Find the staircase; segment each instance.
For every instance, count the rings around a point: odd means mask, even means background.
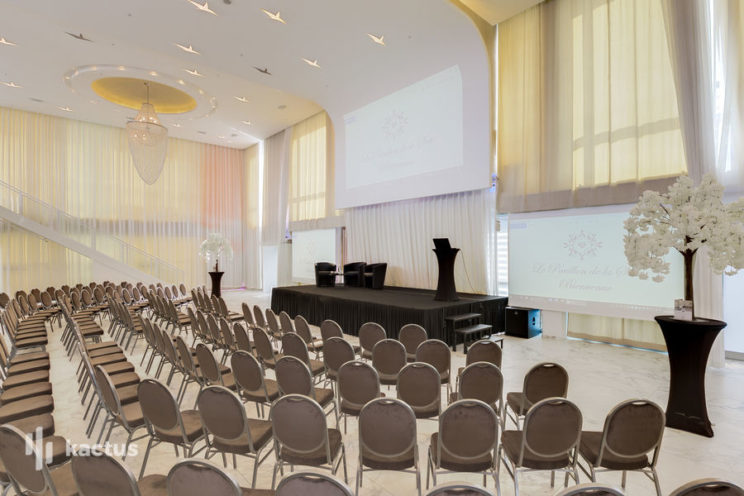
[[[149,283],[153,282],[178,283],[184,279],[184,271],[114,236],[98,232],[87,223],[0,180],[0,217],[18,227],[66,247],[102,265],[125,275],[133,280]]]

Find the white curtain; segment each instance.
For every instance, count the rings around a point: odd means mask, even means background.
[[[433,250],[432,238],[449,238],[452,246],[460,249],[455,266],[455,283],[458,291],[485,294],[496,294],[495,193],[492,189],[469,192],[354,208],[346,211],[348,247],[347,262],[363,261],[369,263],[384,262],[388,264],[385,285],[435,289],[437,284],[438,268]]]
[[[686,172],[674,85],[660,0],[557,0],[542,3],[498,25],[498,156],[499,208],[502,213],[633,202],[643,190],[665,188],[673,178]]]
[[[277,245],[285,239],[285,235],[288,228],[288,199],[289,177],[289,163],[292,129],[288,128],[266,139],[264,143],[263,213],[262,240],[263,245]]]
[[[200,242],[211,232],[221,232],[231,241],[235,254],[234,260],[220,260],[225,273],[223,283],[226,288],[255,284],[255,277],[247,278],[245,268],[256,261],[256,247],[243,244],[245,229],[256,229],[243,208],[244,189],[258,189],[258,182],[245,183],[245,151],[170,138],[164,169],[157,182],[150,187],[140,179],[131,163],[125,129],[116,128],[16,110],[0,108],[0,180],[84,222],[90,232],[95,232],[97,249],[118,259],[122,247],[113,236],[128,244],[126,262],[148,273],[149,259],[138,255],[139,249],[177,267],[186,285],[207,284],[209,279],[205,263],[197,254]],[[6,269],[33,272],[29,265],[34,261],[23,256]],[[28,289],[29,282],[20,277],[13,282],[21,288]]]

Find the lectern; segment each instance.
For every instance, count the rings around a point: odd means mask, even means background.
[[[434,251],[438,260],[439,270],[437,289],[435,301],[457,301],[458,299],[456,291],[454,275],[454,267],[456,256],[460,248],[452,248],[448,238],[434,238],[433,241],[435,245]]]

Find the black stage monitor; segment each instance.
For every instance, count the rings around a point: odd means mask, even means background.
[[[448,252],[451,248],[451,246],[448,238],[434,238],[433,240],[436,249],[444,252]]]

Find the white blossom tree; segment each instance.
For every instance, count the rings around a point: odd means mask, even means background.
[[[706,247],[712,270],[717,273],[734,274],[744,267],[744,197],[726,205],[722,200],[724,188],[709,174],[704,176],[697,188],[689,177],[683,176],[670,186],[664,195],[655,191],[645,191],[625,222],[625,254],[630,267],[629,274],[646,280],[653,273],[653,280],[660,283],[669,272],[669,263],[663,259],[671,247],[676,250],[684,257],[685,283],[685,299],[693,301],[693,272],[695,256],[701,248]]]
[[[202,242],[198,254],[205,259],[208,265],[214,258],[215,262],[214,272],[219,272],[219,258],[222,257],[227,259],[231,259],[233,255],[233,250],[228,240],[220,233],[210,233],[207,238]]]

